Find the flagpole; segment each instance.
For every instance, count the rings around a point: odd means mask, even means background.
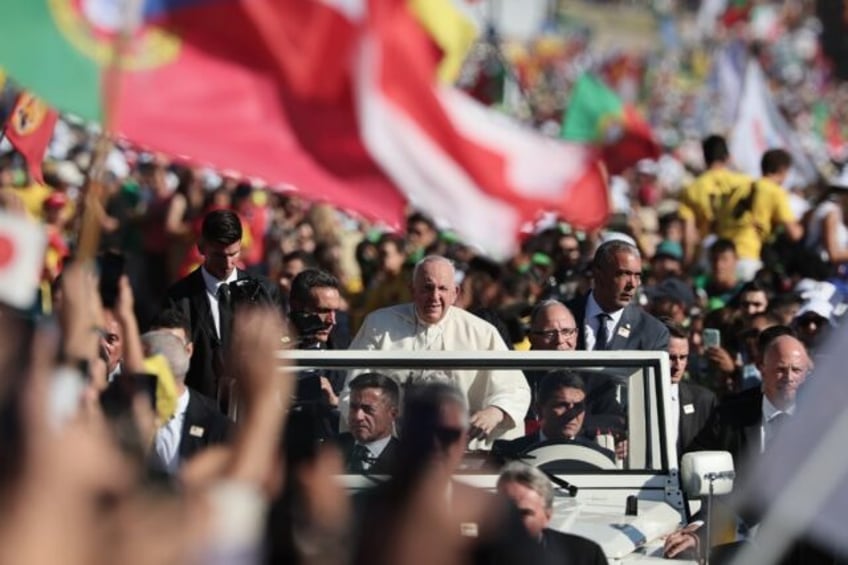
[[[106,170],[105,163],[112,146],[112,142],[109,136],[113,129],[119,96],[123,57],[123,53],[130,43],[135,22],[135,15],[139,13],[140,0],[124,0],[122,23],[117,39],[113,43],[112,57],[105,69],[103,108],[103,122],[88,172],[84,201],[84,209],[79,230],[77,258],[83,261],[92,260],[97,256],[101,233],[101,218],[105,213],[103,199],[103,188]]]

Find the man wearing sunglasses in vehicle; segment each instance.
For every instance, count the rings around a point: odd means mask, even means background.
[[[584,382],[577,374],[567,370],[554,370],[545,375],[540,385],[537,406],[537,410],[541,417],[540,430],[511,441],[495,441],[494,451],[509,459],[517,458],[536,447],[551,441],[566,443],[573,443],[594,449],[602,453],[614,462],[615,454],[610,450],[602,447],[584,434],[584,422],[586,415],[586,388]]]

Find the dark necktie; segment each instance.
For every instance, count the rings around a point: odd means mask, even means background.
[[[357,444],[353,447],[348,467],[349,472],[354,473],[361,473],[365,471],[365,465],[370,459],[371,452],[365,445]]]
[[[598,323],[598,331],[596,332],[596,336],[594,350],[598,351],[607,349],[609,338],[607,323],[611,317],[607,314],[602,312],[596,316]]]
[[[217,295],[219,315],[219,337],[223,348],[226,348],[229,344],[230,332],[232,321],[232,310],[230,289],[228,283],[224,283],[219,286]]]

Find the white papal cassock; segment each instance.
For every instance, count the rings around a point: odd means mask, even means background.
[[[369,314],[351,344],[349,349],[420,351],[507,351],[507,346],[494,326],[462,309],[451,306],[441,321],[435,324],[427,324],[419,319],[412,303],[380,309]],[[492,439],[509,439],[524,436],[524,420],[531,398],[530,389],[522,372],[515,370],[457,370],[445,372],[403,370],[391,371],[380,370],[403,385],[406,381],[448,380],[456,384],[467,396],[471,414],[490,406],[498,407],[510,416],[511,422],[505,419],[486,442],[471,442],[470,449],[490,449]],[[342,426],[346,427],[350,380],[362,371],[353,371],[348,376],[341,396]]]

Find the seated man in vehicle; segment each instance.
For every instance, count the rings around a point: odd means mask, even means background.
[[[493,450],[506,458],[518,458],[531,450],[548,442],[571,443],[591,448],[602,453],[612,461],[616,460],[614,452],[601,446],[592,438],[585,435],[583,427],[586,411],[586,387],[584,381],[574,372],[567,370],[552,370],[544,377],[539,387],[537,409],[541,417],[540,431],[509,441],[502,440],[495,442]]]

